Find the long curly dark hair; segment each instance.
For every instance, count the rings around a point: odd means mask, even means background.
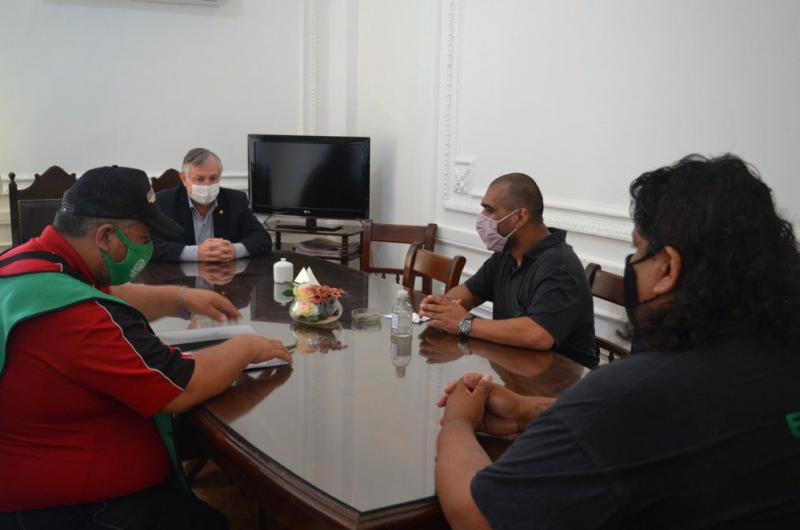
[[[651,349],[683,350],[721,335],[721,325],[751,325],[762,339],[783,344],[800,344],[800,256],[792,225],[776,213],[770,188],[762,181],[756,170],[734,155],[727,154],[715,159],[691,154],[673,165],[643,174],[630,185],[632,217],[640,233],[655,248],[668,245],[678,250],[682,259],[682,267],[678,282],[668,302],[642,316],[637,325],[637,333],[645,337]]]

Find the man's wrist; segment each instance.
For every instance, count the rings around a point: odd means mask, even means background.
[[[185,301],[185,295],[188,288],[184,285],[179,287],[177,295],[177,308],[179,311],[184,310],[189,311]]]
[[[462,338],[468,338],[471,332],[473,323],[475,316],[471,314],[469,314],[458,322],[458,335]]]
[[[240,350],[248,365],[257,362],[257,358],[258,350],[254,346],[248,335],[239,335],[229,339],[228,343],[233,351]]]
[[[467,431],[474,434],[475,430],[471,422],[464,418],[452,418],[454,419],[444,420],[442,424],[442,430],[449,430],[458,431],[460,430]]]
[[[517,417],[518,430],[520,433],[524,431],[530,423],[541,415],[548,407],[550,403],[543,403],[540,398],[533,396],[528,396],[524,397],[520,396],[520,411]]]
[[[180,256],[180,261],[201,261],[198,245],[186,245],[182,250]]]

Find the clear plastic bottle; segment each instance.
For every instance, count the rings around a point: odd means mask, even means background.
[[[397,291],[395,304],[392,309],[391,328],[391,334],[395,336],[411,336],[412,314],[412,307],[408,297],[408,293],[404,288]]]

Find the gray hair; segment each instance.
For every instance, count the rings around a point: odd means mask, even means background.
[[[134,220],[126,219],[98,218],[78,215],[68,212],[61,208],[56,214],[53,224],[53,227],[61,234],[69,237],[78,238],[85,236],[101,225],[106,224],[111,224],[127,230],[132,224]]]
[[[222,173],[223,167],[220,158],[213,152],[205,148],[194,148],[188,151],[183,160],[181,170],[185,175],[189,175],[189,170],[191,166],[199,166],[203,164],[212,156],[218,164],[220,176]]]

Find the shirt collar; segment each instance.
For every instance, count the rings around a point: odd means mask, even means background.
[[[558,246],[565,242],[566,238],[566,231],[556,228],[548,228],[550,233],[538,242],[532,247],[522,254],[530,258],[535,258],[546,250],[556,246]]]
[[[96,287],[96,283],[92,273],[81,256],[61,234],[51,226],[47,226],[40,236],[29,241],[30,246],[27,250],[41,249],[58,255],[65,259],[68,265],[84,277],[89,284]]]
[[[187,192],[187,199],[189,206],[190,210],[192,210],[196,211],[196,207],[188,193],[188,189]],[[213,212],[216,208],[218,204],[218,199],[216,199],[209,204],[209,208],[208,212]]]

